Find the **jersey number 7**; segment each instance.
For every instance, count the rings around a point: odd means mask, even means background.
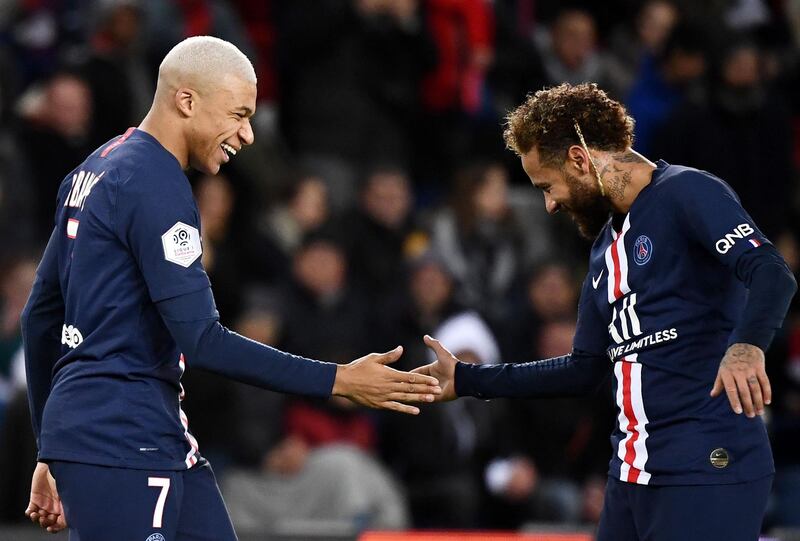
[[[153,487],[162,487],[158,498],[156,504],[153,517],[153,528],[161,528],[162,524],[163,512],[167,496],[170,486],[170,478],[152,477],[148,477],[148,486]]]

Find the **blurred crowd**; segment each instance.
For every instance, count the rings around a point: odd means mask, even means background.
[[[650,158],[706,169],[726,180],[796,273],[800,270],[797,174],[800,163],[800,2],[793,0],[609,0],[605,2],[542,0],[4,0],[0,10],[0,522],[22,521],[35,454],[27,408],[19,320],[41,252],[52,227],[57,185],[93,149],[138,123],[150,106],[159,60],[178,40],[207,33],[236,43],[253,61],[258,75],[258,109],[253,121],[257,142],[214,176],[190,174],[202,221],[203,257],[223,323],[246,336],[301,355],[339,362],[404,345],[399,367],[407,370],[431,361],[420,337],[429,332],[464,361],[478,363],[519,362],[569,353],[588,248],[564,217],[550,217],[501,137],[503,116],[530,91],[563,82],[595,82],[625,104],[636,121],[635,148]],[[578,399],[461,401],[424,408],[416,418],[359,409],[344,400],[310,400],[258,390],[190,369],[184,376],[185,408],[202,453],[212,461],[235,522],[240,529],[262,530],[312,518],[349,521],[356,527],[515,528],[532,521],[592,525],[600,514],[614,415],[609,383],[598,395]],[[795,443],[800,435],[800,306],[796,303],[767,357],[775,398],[767,415],[778,471],[766,527],[800,526],[800,460]]]

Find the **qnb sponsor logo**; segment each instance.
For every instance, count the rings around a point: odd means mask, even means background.
[[[742,239],[754,233],[755,232],[753,228],[750,224],[744,223],[735,227],[732,232],[728,233],[722,238],[715,242],[715,249],[721,254],[726,254],[735,244],[737,240]]]
[[[84,338],[82,334],[77,327],[75,327],[72,325],[68,325],[64,324],[62,327],[62,334],[61,343],[73,349],[82,343]]]

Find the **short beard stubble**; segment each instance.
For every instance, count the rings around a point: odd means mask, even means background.
[[[587,240],[594,241],[607,223],[612,211],[612,206],[606,199],[601,196],[596,186],[594,190],[584,184],[576,177],[570,174],[566,170],[562,169],[572,203],[565,209],[577,227],[581,236]]]

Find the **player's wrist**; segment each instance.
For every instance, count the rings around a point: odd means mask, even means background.
[[[338,396],[349,397],[351,385],[350,384],[350,367],[348,363],[347,365],[337,365],[334,381],[331,393],[332,396]]]

